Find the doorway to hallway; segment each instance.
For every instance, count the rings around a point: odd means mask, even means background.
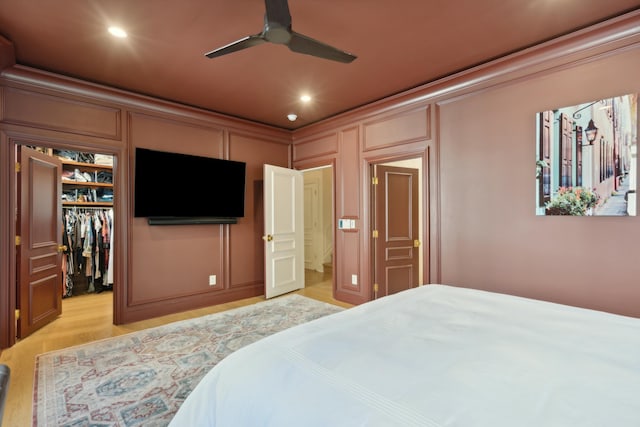
[[[329,280],[333,281],[334,222],[333,217],[333,167],[329,165],[311,169],[303,170],[304,184],[304,242],[305,264],[305,278],[308,286]]]

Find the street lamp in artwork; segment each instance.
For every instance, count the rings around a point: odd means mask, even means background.
[[[589,122],[588,126],[584,130],[586,138],[590,145],[592,145],[597,137],[598,129],[595,125],[593,121],[593,119],[592,118]]]

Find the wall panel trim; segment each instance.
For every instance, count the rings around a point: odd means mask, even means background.
[[[362,124],[363,130],[363,151],[365,152],[398,145],[403,144],[430,139],[431,132],[430,125],[430,105],[427,104],[418,108],[411,109],[391,115],[382,115]]]
[[[295,143],[292,148],[293,152],[293,161],[296,162],[326,156],[334,155],[338,153],[338,135],[336,131],[329,134],[320,136],[319,136]]]
[[[88,82],[17,64],[0,72],[0,83],[8,87],[22,88],[64,98],[77,97],[87,100],[97,100],[106,104],[115,105],[131,110],[139,110],[180,117],[186,119],[194,119],[216,124],[227,129],[245,133],[265,139],[271,139],[275,141],[291,141],[291,131],[226,115],[217,112],[206,110],[156,98]]]
[[[121,140],[121,109],[88,102],[14,88],[6,87],[3,94],[3,111],[2,120],[6,123],[39,128],[43,129],[115,140]],[[7,103],[12,104],[12,108],[7,107]],[[20,104],[23,108],[14,108]],[[82,120],[77,119],[82,116]]]

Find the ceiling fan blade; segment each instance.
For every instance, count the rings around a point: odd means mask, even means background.
[[[268,25],[272,24],[276,24],[284,28],[290,28],[292,19],[290,13],[288,5],[288,0],[265,0],[266,13],[265,14],[265,20]]]
[[[241,39],[219,48],[209,52],[204,55],[209,58],[214,58],[261,44],[266,42],[265,41],[262,34],[258,34],[245,37]]]
[[[287,44],[290,50],[295,52],[314,56],[344,63],[349,63],[358,58],[354,55],[318,41],[298,33],[292,31],[290,40]]]

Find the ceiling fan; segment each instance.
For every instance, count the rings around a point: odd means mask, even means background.
[[[261,33],[248,36],[205,54],[208,58],[214,58],[261,44],[267,42],[286,45],[291,51],[349,64],[356,56],[301,34],[292,31],[291,18],[287,0],[265,0],[266,10],[264,21],[264,27]]]

